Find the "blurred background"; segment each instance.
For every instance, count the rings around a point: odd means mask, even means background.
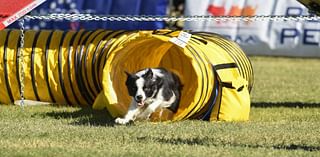
[[[268,20],[260,21],[201,21],[183,22],[179,21],[175,22],[140,22],[136,21],[132,22],[124,21],[103,21],[97,22],[59,21],[27,20],[24,28],[37,30],[42,29],[52,29],[73,30],[86,29],[90,30],[99,29],[124,30],[151,30],[160,29],[185,30],[201,32],[210,32],[217,33],[237,42],[244,50],[247,54],[252,55],[289,56],[298,57],[320,57],[320,21],[301,20],[275,21]],[[150,16],[154,15],[165,16],[187,16],[200,15],[227,16],[282,15],[293,16],[310,15],[308,9],[296,0],[267,0],[269,1],[261,0],[89,0],[48,0],[29,14],[34,15],[40,15],[52,13],[77,13],[105,15],[133,15]],[[15,23],[10,27],[19,28],[18,24]]]

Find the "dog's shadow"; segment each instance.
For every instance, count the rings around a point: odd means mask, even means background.
[[[95,110],[91,108],[87,107],[88,108],[80,108],[79,110],[73,111],[54,111],[45,113],[44,112],[42,116],[51,117],[55,119],[67,119],[69,120],[71,125],[78,125],[97,126],[114,126],[114,121],[112,117],[106,109],[102,110]]]

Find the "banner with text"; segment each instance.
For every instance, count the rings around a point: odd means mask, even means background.
[[[184,28],[187,30],[212,32],[220,34],[239,43],[246,53],[250,55],[262,55],[308,57],[320,57],[320,21],[222,21],[199,21],[195,22],[186,22]],[[202,15],[225,16],[243,16],[266,15],[291,15],[295,16],[304,15],[309,15],[307,8],[295,0],[224,0],[186,0],[185,15]]]

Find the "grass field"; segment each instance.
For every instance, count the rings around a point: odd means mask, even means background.
[[[250,115],[250,122],[221,122],[185,121],[170,123],[163,123],[139,122],[132,126],[112,126],[107,120],[107,115],[105,111],[96,111],[86,108],[79,108],[44,106],[27,107],[23,109],[17,106],[0,105],[0,156],[60,156],[146,156],[245,156],[263,156],[320,156],[320,137],[319,133],[320,123],[320,60],[314,59],[304,59],[257,57],[251,57],[255,72],[255,84],[252,94],[253,106]]]

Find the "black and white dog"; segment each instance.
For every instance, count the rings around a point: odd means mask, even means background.
[[[133,74],[126,72],[127,76],[126,84],[129,94],[132,98],[132,100],[127,113],[123,118],[116,118],[115,122],[119,124],[127,124],[136,120],[137,119],[148,119],[155,110],[159,108],[166,108],[170,109],[174,113],[176,113],[179,106],[179,101],[180,101],[182,85],[178,76],[171,72],[170,72],[163,68],[148,68],[139,71]]]

